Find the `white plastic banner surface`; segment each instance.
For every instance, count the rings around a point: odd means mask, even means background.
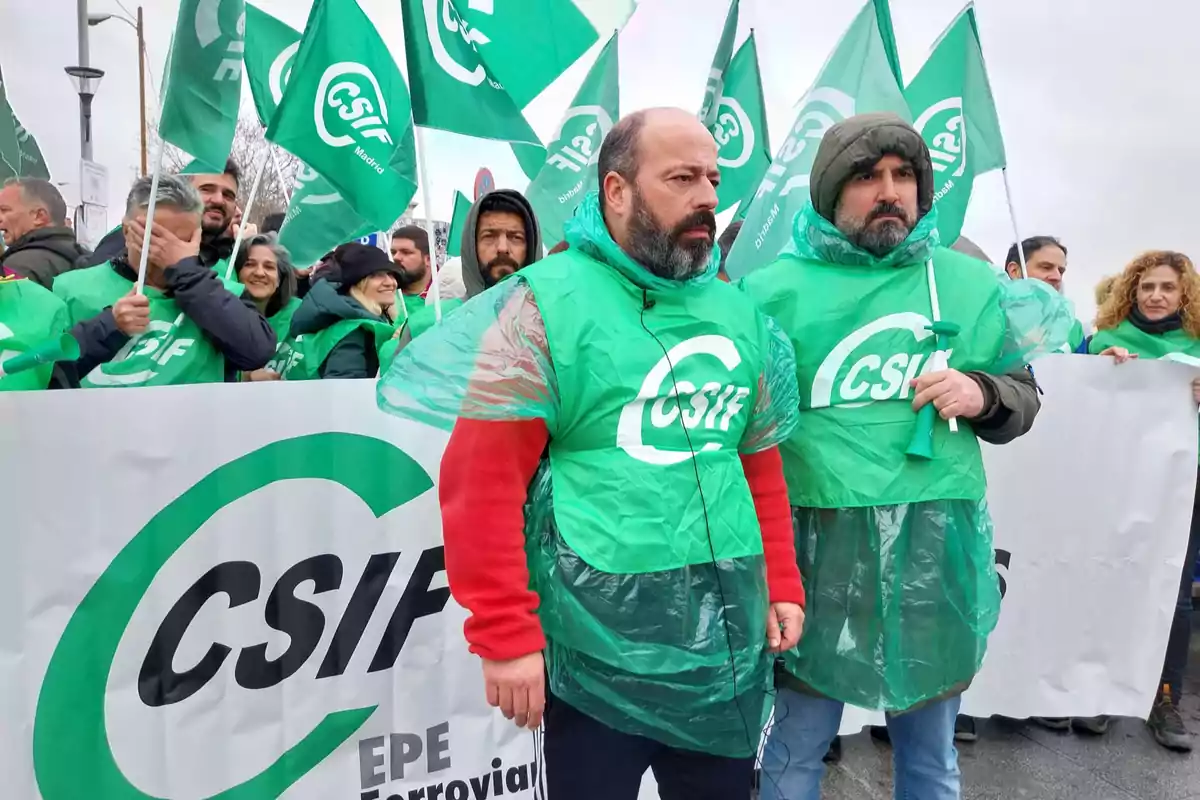
[[[435,485],[445,434],[378,412],[372,381],[309,382],[0,394],[0,489],[9,554],[0,565],[0,761],[7,799],[162,798],[421,800],[532,799],[536,770],[533,739],[485,705],[479,661],[467,652],[461,630],[465,614],[447,592]],[[963,703],[975,715],[1145,715],[1159,677],[1191,515],[1197,456],[1196,413],[1187,384],[1195,370],[1165,362],[1112,365],[1107,359],[1061,356],[1037,362],[1045,405],[1032,434],[1009,446],[985,450],[1004,590],[1003,612],[984,668]],[[870,716],[848,708],[843,730],[857,729]]]

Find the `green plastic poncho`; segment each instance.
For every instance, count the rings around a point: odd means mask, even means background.
[[[656,278],[626,256],[608,234],[593,193],[566,227],[571,250],[534,264],[475,298],[399,354],[378,389],[382,409],[448,429],[459,416],[485,420],[544,419],[551,436],[548,455],[531,486],[526,509],[527,557],[548,644],[547,666],[554,695],[615,729],[696,751],[743,757],[754,753],[770,706],[772,657],[765,648],[768,601],[761,536],[739,456],[775,447],[793,430],[798,404],[792,347],[742,292],[715,280],[717,256],[704,274],[683,283]]]
[[[66,332],[70,326],[68,311],[64,303],[47,289],[27,279],[13,276],[0,278],[0,363],[30,351]],[[54,367],[53,363],[45,363],[29,369],[0,377],[0,391],[46,389],[50,381]]]
[[[805,631],[797,649],[785,655],[784,684],[867,708],[898,712],[966,685],[979,669],[1000,609],[982,458],[970,425],[960,420],[957,434],[941,421],[935,424],[931,459],[918,461],[905,455],[916,424],[909,382],[947,360],[951,369],[1000,373],[1019,367],[1035,352],[1050,352],[1065,343],[1074,315],[1060,296],[1040,281],[1010,281],[975,259],[938,246],[935,212],[926,215],[903,243],[881,259],[857,248],[809,205],[795,220],[792,253],[744,279],[743,286],[786,331],[796,348],[801,412],[796,432],[781,448],[793,511],[798,559],[807,594]],[[959,325],[958,333],[934,334],[927,271],[932,258],[943,321]]]

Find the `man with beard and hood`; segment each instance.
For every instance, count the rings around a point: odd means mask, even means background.
[[[831,127],[821,141],[811,174],[810,203],[794,218],[792,253],[743,279],[743,287],[787,333],[796,349],[801,423],[781,448],[793,514],[799,568],[808,591],[806,632],[797,649],[783,655],[773,727],[763,757],[762,800],[817,800],[824,758],[838,730],[844,703],[885,711],[894,752],[896,797],[948,800],[961,796],[953,729],[962,693],[980,668],[989,635],[998,617],[1000,596],[978,439],[1000,445],[1028,432],[1040,407],[1036,386],[1019,349],[1037,338],[1023,334],[1021,311],[1065,342],[1072,316],[1062,298],[1037,281],[1010,282],[984,263],[939,245],[930,154],[920,135],[896,114],[857,115]],[[939,298],[941,321],[932,309],[931,279]],[[958,418],[957,433],[943,421]]]
[[[550,798],[635,800],[645,771],[651,768],[665,800],[749,799],[759,735],[769,711],[773,653],[793,647],[802,630],[804,593],[796,566],[779,449],[796,422],[798,402],[792,347],[742,291],[716,279],[717,146],[693,112],[655,108],[626,116],[609,131],[598,154],[600,193],[590,192],[564,229],[570,248],[495,282],[524,261],[512,250],[485,248],[489,205],[481,213],[477,289],[495,283],[398,356],[378,389],[383,410],[451,428],[439,485],[450,592],[469,612],[464,635],[481,660],[488,701],[520,726],[538,728],[545,714],[545,770]]]

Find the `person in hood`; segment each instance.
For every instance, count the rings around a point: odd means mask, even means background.
[[[91,253],[78,244],[75,233],[66,223],[66,205],[59,191],[49,181],[33,178],[16,178],[7,180],[0,192],[0,232],[8,246],[0,258],[0,267],[27,278],[48,290],[57,275],[69,271],[86,262]]]
[[[380,385],[381,406],[390,413],[440,417],[454,428],[441,463],[440,496],[450,592],[470,613],[464,629],[471,651],[482,658],[487,700],[519,725],[537,729],[544,716],[547,796],[583,800],[634,800],[648,768],[665,800],[749,800],[760,731],[769,711],[774,653],[794,646],[802,628],[804,592],[796,565],[778,442],[791,433],[799,406],[790,344],[737,288],[716,279],[717,146],[695,114],[679,109],[653,109],[628,115],[609,130],[598,154],[599,193],[589,193],[564,229],[569,249],[533,264],[539,246],[531,214],[517,212],[513,192],[482,204],[476,227],[475,298],[400,355]]]
[[[543,256],[540,230],[533,208],[521,193],[514,190],[502,189],[487,193],[473,205],[464,225],[461,249],[463,266],[462,270],[467,300],[510,275],[538,261]]]
[[[251,300],[274,331],[279,343],[277,354],[289,335],[291,320],[302,302],[296,296],[296,278],[287,249],[280,245],[275,234],[257,234],[244,242],[235,262],[236,279],[246,288],[243,297]],[[242,373],[241,379],[247,381],[279,380],[281,376],[278,360],[274,359],[267,366],[259,370]]]
[[[745,277],[743,287],[785,330],[796,348],[801,424],[781,449],[791,499],[799,568],[809,592],[805,635],[796,650],[783,655],[775,717],[763,757],[762,800],[814,800],[819,796],[824,757],[838,732],[844,703],[885,711],[894,752],[896,797],[949,800],[961,797],[954,729],[960,696],[980,667],[1000,601],[978,439],[1001,445],[1028,431],[1040,406],[1032,375],[1004,349],[1008,325],[1000,299],[1006,286],[989,265],[938,245],[930,154],[919,133],[894,114],[863,114],[833,125],[821,140],[811,174],[811,201],[793,222],[795,253]],[[934,328],[927,265],[931,258],[944,323]],[[922,412],[933,430],[922,440],[918,425]],[[1062,300],[1045,292],[1056,310]],[[957,434],[944,421],[958,419]]]
[[[293,316],[290,329],[291,352],[283,372],[285,379],[375,378],[380,369],[380,351],[395,335],[395,295],[398,287],[399,271],[388,255],[378,248],[354,242],[342,245],[333,251],[330,265],[337,276],[316,280]]]
[[[252,300],[241,298],[242,286],[224,280],[200,261],[202,202],[187,179],[169,174],[159,178],[143,294],[135,291],[152,188],[152,178],[139,178],[130,191],[122,224],[128,256],[119,256],[105,264],[64,273],[55,279],[53,290],[66,304],[82,356],[71,365],[83,387],[121,387],[188,384],[236,380],[238,372],[258,370],[269,361],[276,349],[276,336]]]
[[[1200,367],[1200,276],[1189,256],[1174,251],[1151,251],[1138,256],[1117,276],[1097,313],[1095,334],[1086,342],[1086,352],[1113,357],[1118,364],[1136,358],[1169,359]],[[1192,582],[1200,544],[1200,476],[1199,472],[1189,539],[1179,585],[1178,599],[1169,635],[1161,679],[1147,724],[1154,738],[1163,748],[1190,753],[1194,745],[1179,710],[1190,649],[1193,614]],[[1191,383],[1192,399],[1200,405],[1200,377]]]

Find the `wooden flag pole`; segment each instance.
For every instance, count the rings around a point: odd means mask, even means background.
[[[431,281],[430,292],[433,298],[435,318],[436,322],[440,323],[442,319],[442,313],[439,282],[439,272],[437,256],[436,238],[433,225],[429,185],[428,170],[425,159],[425,148],[422,128],[414,126],[415,144],[419,173],[418,179],[422,196],[422,202],[425,218],[425,226],[429,240],[431,271]]]

